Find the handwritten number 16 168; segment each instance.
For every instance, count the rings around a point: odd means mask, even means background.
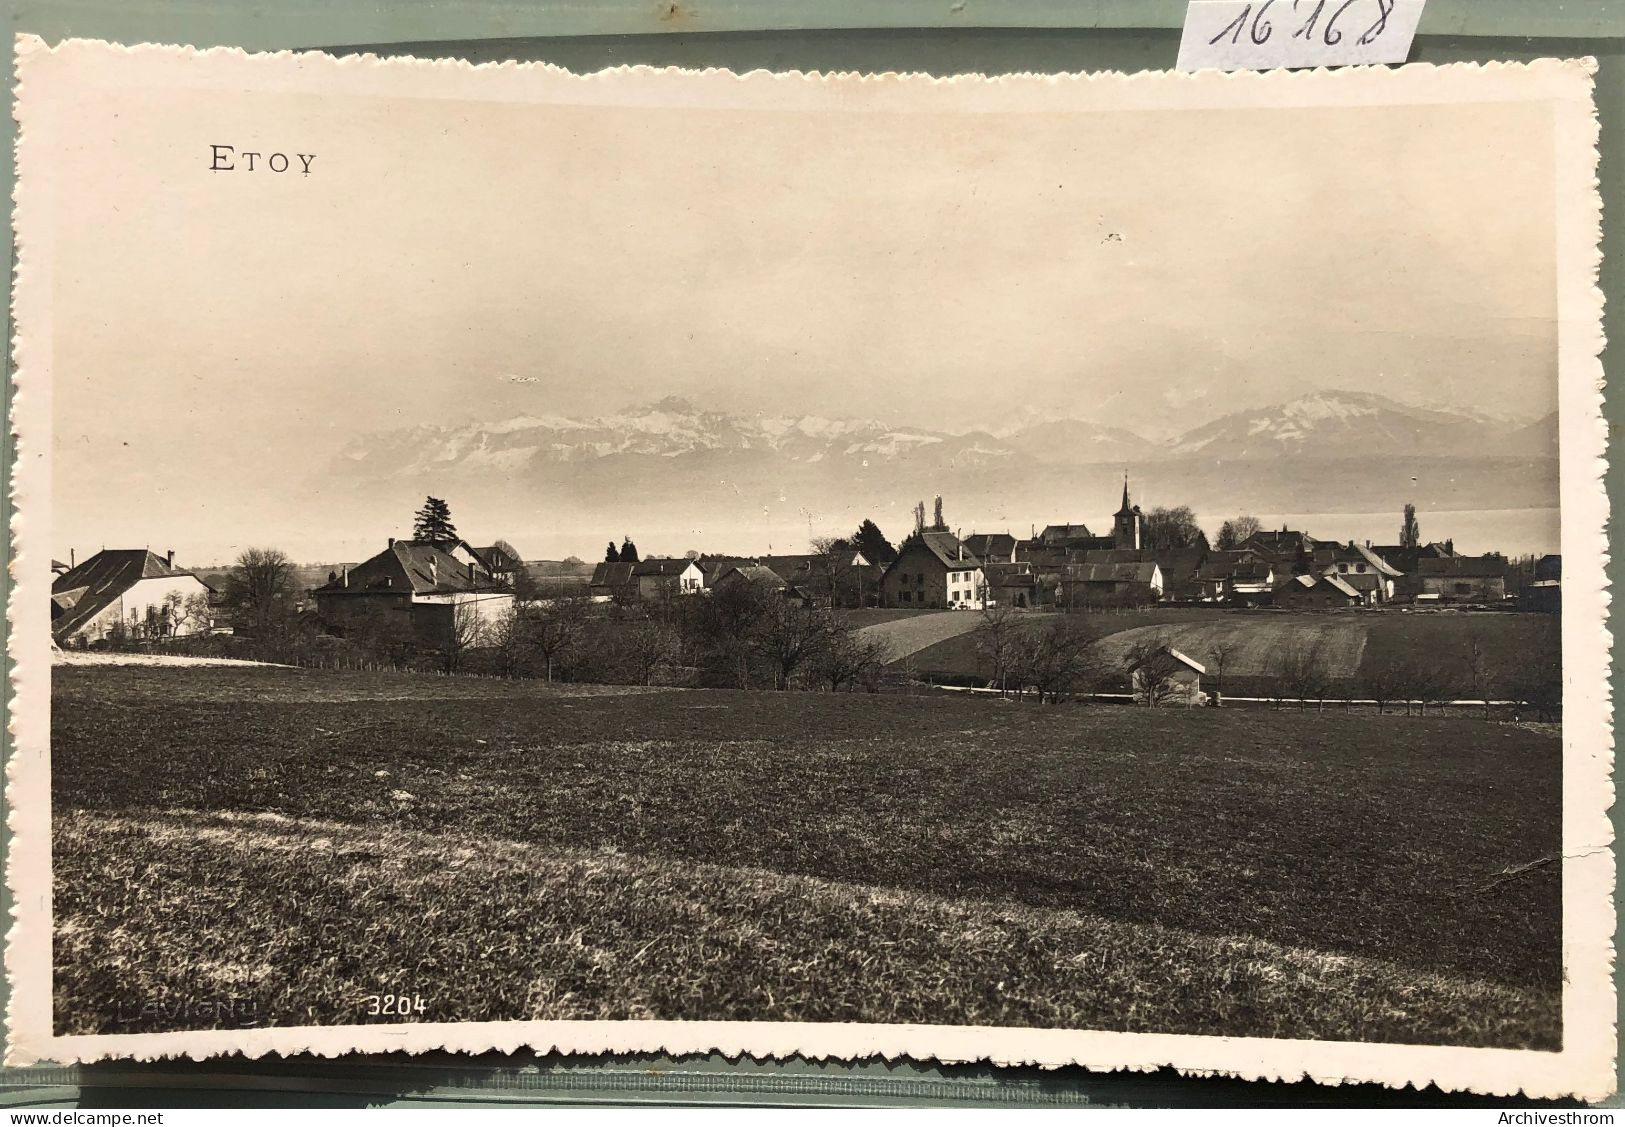
[[[1374,20],[1358,38],[1358,45],[1369,45],[1384,33],[1397,0],[1315,0],[1311,11],[1310,0],[1291,0],[1292,16],[1301,15],[1300,6],[1308,12],[1307,18],[1292,32],[1292,38],[1313,42],[1317,34],[1325,45],[1334,46],[1342,42],[1344,36],[1339,22],[1350,8],[1358,7],[1368,9],[1374,5],[1376,11]],[[1277,0],[1262,0],[1256,8],[1250,3],[1221,31],[1208,42],[1212,46],[1227,38],[1233,43],[1239,43],[1244,30],[1255,45],[1265,45],[1274,33],[1274,22],[1264,18]]]

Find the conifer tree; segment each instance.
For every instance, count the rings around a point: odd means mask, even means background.
[[[414,540],[438,543],[459,540],[457,531],[452,521],[448,503],[442,499],[428,496],[424,505],[415,515],[413,529]]]
[[[607,563],[615,563],[620,562],[618,550],[612,539],[608,544],[604,560]]]
[[[619,553],[619,562],[625,562],[636,563],[641,561],[638,551],[633,541],[628,535],[623,540]]]

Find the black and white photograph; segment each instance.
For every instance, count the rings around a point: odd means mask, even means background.
[[[35,42],[21,52],[17,589],[11,607],[20,703],[13,889],[39,888],[8,953],[23,1053],[58,1058],[396,1045],[381,1030],[422,1027],[416,1045],[796,1049],[1317,1075],[1569,1094],[1611,1085],[1611,858],[1603,815],[1613,754],[1606,702],[1594,128],[1586,62],[1280,74],[988,79],[501,67]]]

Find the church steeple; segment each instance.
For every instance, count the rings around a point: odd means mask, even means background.
[[[1114,517],[1113,536],[1114,545],[1118,549],[1138,551],[1142,549],[1143,517],[1138,507],[1133,505],[1130,500],[1127,473],[1125,472],[1121,507]]]

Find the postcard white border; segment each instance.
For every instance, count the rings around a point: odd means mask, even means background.
[[[18,185],[14,199],[18,254],[15,312],[13,589],[9,604],[13,749],[8,768],[13,838],[6,874],[16,902],[5,957],[11,992],[6,1063],[303,1052],[485,1050],[722,1052],[760,1057],[886,1058],[1148,1070],[1170,1065],[1185,1073],[1258,1079],[1426,1085],[1485,1093],[1600,1099],[1614,1091],[1615,1003],[1613,977],[1612,739],[1606,577],[1605,425],[1602,418],[1600,223],[1592,60],[1231,74],[1217,72],[936,78],[620,68],[581,77],[549,65],[267,53],[70,40],[51,48],[35,36],[18,37]],[[516,1022],[333,1026],[58,1037],[52,1034],[48,600],[50,520],[52,176],[54,101],[82,88],[145,83],[206,92],[217,82],[248,90],[442,99],[678,106],[757,105],[811,110],[987,113],[1235,107],[1332,106],[1544,100],[1554,113],[1559,335],[1565,706],[1563,796],[1564,1049],[1555,1052],[1228,1037],[948,1026],[746,1022]]]

